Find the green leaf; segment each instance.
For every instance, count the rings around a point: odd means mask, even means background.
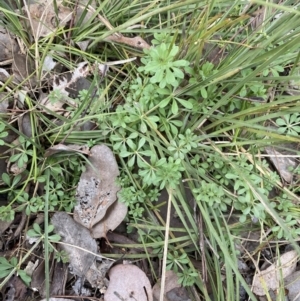
[[[168,97],[166,98],[160,102],[159,107],[162,108],[166,107],[169,103],[171,99],[171,97]]]
[[[44,183],[46,181],[46,177],[44,176],[39,176],[37,179],[38,182],[40,183]]]
[[[17,265],[18,261],[19,260],[15,257],[13,257],[10,259],[10,263],[15,267]]]
[[[208,95],[206,90],[203,86],[200,90],[201,96],[205,99],[206,99]]]
[[[142,121],[140,125],[140,130],[142,133],[146,133],[147,131],[147,127],[146,123]]]
[[[3,182],[9,186],[10,186],[10,181],[11,183],[9,175],[7,173],[3,173],[2,176],[2,178]]]
[[[4,132],[0,133],[0,138],[4,138],[8,136],[8,132]]]
[[[192,102],[184,100],[180,98],[176,98],[178,97],[174,98],[184,107],[187,109],[193,109],[193,105]]]
[[[146,141],[146,140],[143,136],[139,141],[138,145],[138,149],[141,149],[144,145]]]
[[[132,153],[125,150],[122,150],[119,154],[120,157],[127,157],[131,155],[132,155]]]
[[[8,262],[6,263],[1,263],[0,266],[0,271],[5,270],[12,269],[14,266]]]
[[[53,242],[57,242],[61,240],[61,236],[57,234],[53,234],[55,235],[51,235],[48,237],[49,241]]]
[[[4,257],[0,257],[0,265],[5,264],[9,264],[8,260]]]
[[[286,121],[284,120],[285,119],[280,118],[276,119],[276,124],[280,126],[286,126]]]
[[[27,275],[25,271],[21,270],[19,270],[18,273],[20,277],[28,287],[31,281],[31,277],[28,275]]]
[[[8,275],[10,274],[11,270],[0,270],[0,278],[4,278]]]
[[[135,160],[135,156],[133,156],[133,158],[132,156],[128,162],[128,166],[131,167],[134,165]]]
[[[33,225],[33,229],[34,229],[36,233],[40,233],[41,235],[41,229],[39,225],[40,224],[34,223]]]
[[[54,226],[51,224],[48,225],[47,233],[51,233],[54,229]]]
[[[27,236],[32,237],[40,237],[41,235],[41,234],[36,232],[32,229],[31,229],[27,231]]]
[[[136,144],[130,139],[129,138],[126,142],[129,147],[133,150],[136,150]]]
[[[178,112],[178,106],[176,101],[174,100],[173,99],[171,110],[172,114],[176,115]]]
[[[16,162],[18,159],[19,161],[19,159],[22,155],[23,154],[18,154],[20,153],[12,155],[9,159],[10,162]]]

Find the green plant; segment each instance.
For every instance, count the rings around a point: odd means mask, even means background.
[[[198,274],[194,269],[190,268],[186,269],[185,269],[181,272],[179,272],[177,273],[178,277],[178,281],[182,286],[186,287],[194,285],[198,276]]]
[[[27,164],[30,157],[32,157],[33,153],[33,151],[28,147],[31,147],[31,142],[27,140],[22,136],[19,136],[19,144],[16,149],[18,152],[12,155],[9,159],[10,162],[14,163],[16,162],[18,167],[21,168],[22,168]]]
[[[176,56],[179,51],[179,47],[173,44],[162,43],[154,47],[150,48],[149,50],[145,50],[146,56],[142,58],[142,62],[143,62],[145,66],[139,67],[138,71],[147,74],[151,74],[150,81],[152,83],[159,83],[159,88],[165,88],[168,84],[174,87],[178,87],[180,81],[184,78],[184,74],[180,67],[187,67],[189,64],[189,62],[185,60],[176,60]]]
[[[0,278],[4,278],[8,275],[14,270],[18,271],[17,272],[17,275],[20,276],[20,277],[28,287],[31,281],[31,278],[25,271],[21,269],[18,263],[18,259],[15,257],[13,257],[9,260],[3,257],[0,257]]]
[[[0,145],[4,145],[5,143],[3,139],[1,138],[4,138],[8,136],[8,132],[4,130],[6,129],[6,127],[4,122],[1,121],[0,124]]]
[[[167,269],[171,269],[175,271],[176,272],[178,272],[178,268],[179,269],[183,271],[185,270],[184,265],[189,263],[189,260],[186,253],[182,254],[179,254],[178,250],[168,254],[167,259]]]
[[[209,206],[215,208],[220,206],[221,211],[226,211],[227,209],[227,205],[231,203],[231,199],[227,198],[223,187],[216,184],[212,182],[213,183],[208,183],[202,180],[199,186],[201,187],[193,189],[193,192],[196,196],[196,200],[201,202],[202,201],[207,202]]]
[[[54,230],[54,226],[50,224],[47,229],[48,230],[43,231],[40,226],[36,223],[34,223],[33,226],[33,228],[27,231],[27,236],[34,239],[43,238],[45,237],[45,231],[47,231],[47,241],[43,242],[46,244],[47,242],[49,250],[51,253],[54,249],[55,250],[51,243],[54,243],[60,241],[61,238],[60,235],[52,233]]]
[[[278,118],[276,119],[276,123],[279,127],[278,128],[278,132],[281,134],[294,135],[298,135],[300,132],[300,125],[299,127],[300,121],[300,116],[298,113],[294,113],[292,114],[287,114],[282,117],[283,118]]]
[[[298,221],[291,215],[287,215],[284,221],[287,226],[289,227],[291,236],[296,239],[300,234],[300,229],[295,225],[298,225]],[[273,227],[272,228],[273,233],[276,233],[278,239],[283,239],[281,238],[286,237],[286,233],[284,231],[280,226],[277,225]]]

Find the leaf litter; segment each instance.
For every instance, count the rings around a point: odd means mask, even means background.
[[[296,270],[297,260],[298,255],[296,251],[293,250],[285,253],[280,256],[271,266],[266,269],[262,271],[257,272],[254,277],[253,285],[253,292],[257,295],[261,296],[266,295],[268,290],[277,290],[281,284],[281,280],[292,274]]]

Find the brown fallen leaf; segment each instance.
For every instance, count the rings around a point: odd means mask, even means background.
[[[4,221],[0,219],[0,235],[2,236],[6,230],[10,227],[14,220],[8,221]]]
[[[19,49],[18,45],[16,41],[8,31],[7,29],[6,29],[2,26],[0,26],[0,61],[2,64],[7,63],[9,64],[13,57],[13,53],[17,52]]]
[[[24,82],[22,81],[26,80],[25,84],[30,86],[31,87],[35,86],[36,84],[36,76],[31,74],[35,73],[35,67],[33,59],[27,55],[16,53],[15,53],[13,57],[12,72],[12,73],[14,77],[14,82],[19,83]],[[29,81],[27,80],[29,77]]]
[[[116,183],[116,179],[119,174],[118,166],[113,153],[106,145],[95,145],[90,151],[89,163],[86,166],[86,171],[82,173],[81,177],[76,190],[76,199],[77,203],[74,210],[74,218],[77,222],[90,229],[100,221],[101,221],[109,207],[117,200],[117,193],[120,188]]]
[[[300,301],[300,271],[297,271],[292,274],[286,277],[284,281],[285,285],[285,287],[288,291],[288,294],[289,300],[298,301]]]
[[[116,201],[114,204],[109,207],[103,219],[93,227],[91,232],[93,237],[95,238],[99,238],[106,237],[106,233],[110,230],[112,231],[118,227],[127,215],[127,206],[123,203]]]
[[[115,33],[115,34],[109,36],[104,39],[106,41],[116,42],[119,43],[128,45],[132,47],[143,49],[148,49],[151,47],[144,39],[139,36],[133,37],[132,38],[126,37],[119,33]],[[113,27],[108,20],[99,14],[98,13],[98,17],[103,24],[110,30],[114,29]]]
[[[280,261],[278,258],[274,264],[273,264],[265,270],[258,272],[255,274],[252,286],[253,288],[253,293],[260,296],[266,295],[268,290],[275,290],[279,288],[282,279],[286,278],[286,277],[294,272],[296,268],[298,255],[296,251],[293,250],[284,254],[280,256]]]
[[[64,280],[69,272],[68,268],[68,264],[60,262],[55,261],[53,265],[50,270],[50,295],[64,295],[65,291],[65,282]],[[31,283],[30,285],[31,289],[37,292],[38,290],[40,297],[46,297],[45,270],[45,262],[43,259],[37,268],[33,273]]]
[[[72,17],[72,10],[62,5],[62,2],[57,1],[58,14],[56,17],[54,6],[52,0],[48,0],[42,1],[41,0],[34,3],[32,3],[23,7],[23,12],[27,15],[28,19],[27,24],[29,28],[31,28],[32,32],[36,39],[40,37],[44,37],[56,31],[58,27],[62,27],[66,25],[66,23],[70,21]]]
[[[175,272],[170,270],[171,271],[166,271],[165,286],[165,296],[163,301],[178,301],[176,300],[185,301],[191,301],[188,296],[186,289],[182,287],[179,283],[179,281],[178,277]],[[160,296],[160,290],[161,292],[160,285],[160,281],[154,285],[153,290],[153,296],[155,301],[159,300]]]
[[[55,229],[55,233],[59,234],[62,237],[61,241],[65,244],[60,244],[61,248],[67,252],[68,254],[70,265],[74,274],[80,277],[84,276],[87,272],[93,263],[95,259],[95,255],[93,255],[97,253],[97,245],[96,241],[92,238],[89,232],[86,228],[81,225],[77,223],[65,212],[56,212],[51,219],[51,223],[53,224]]]
[[[23,281],[18,276],[14,275],[9,281],[6,285],[5,287],[6,288],[1,291],[4,295],[2,295],[3,299],[1,300],[12,301],[24,300],[26,297],[27,288]]]
[[[286,150],[283,151],[279,149],[281,148],[269,147],[269,146],[265,148],[265,150],[270,157],[270,159],[273,164],[278,172],[280,176],[285,182],[289,184],[292,183],[293,179],[293,172],[292,170],[296,168],[297,164],[296,158],[293,156],[296,152],[297,148],[297,144],[294,144],[295,152]],[[294,146],[292,144],[288,146],[287,145],[287,149]]]
[[[110,281],[108,288],[104,295],[104,301],[113,301],[128,300],[149,301],[153,301],[152,291],[150,282],[145,273],[141,269],[134,265],[130,264],[120,264],[115,266],[109,271],[109,275]]]
[[[44,155],[46,157],[48,157],[56,153],[63,151],[74,152],[81,153],[87,155],[91,154],[90,153],[89,149],[87,146],[83,145],[78,145],[72,144],[70,145],[58,144],[52,147],[49,147],[46,151]]]

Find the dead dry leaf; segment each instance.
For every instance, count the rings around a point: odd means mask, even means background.
[[[12,59],[13,57],[13,53],[17,52],[19,49],[17,42],[15,40],[3,26],[0,26],[0,62],[4,63]]]
[[[49,72],[53,70],[57,64],[57,62],[52,59],[54,58],[50,55],[47,55],[44,60],[43,64],[42,71],[47,72]]]
[[[62,144],[58,144],[54,146],[47,149],[44,156],[47,157],[48,157],[59,152],[65,151],[72,152],[83,153],[81,154],[89,155],[90,153],[88,146],[84,145],[77,145],[73,144],[67,145]]]
[[[80,20],[81,20],[80,25],[82,27],[88,24],[89,23],[90,24],[93,20],[95,18],[96,14],[89,9],[89,5],[92,7],[96,7],[96,4],[94,0],[92,1],[86,0],[82,0],[78,2],[75,18],[75,20],[74,24],[77,25],[79,21]],[[83,18],[83,13],[84,13],[84,17]]]
[[[7,81],[10,81],[10,74],[5,70],[7,69],[1,68],[0,69],[0,81],[4,83]],[[5,98],[2,96],[6,96],[4,95],[9,93],[5,93],[1,92],[0,100],[0,102],[2,98]],[[1,105],[1,101],[0,103]]]
[[[29,83],[30,87],[37,85],[36,84],[36,80],[35,75],[31,75],[36,72],[35,71],[35,67],[33,59],[28,56],[29,55],[19,54],[15,53],[13,57],[12,71],[13,77],[14,75],[14,80],[16,83],[20,83],[24,81],[25,81],[25,84]]]
[[[57,212],[52,216],[51,222],[54,226],[55,230],[55,233],[59,234],[62,238],[60,241],[66,244],[61,244],[62,249],[68,253],[70,265],[74,274],[80,277],[84,276],[91,266],[95,259],[95,255],[88,252],[97,253],[97,244],[95,240],[91,237],[90,232],[86,228],[81,225],[77,223],[65,212]]]
[[[127,215],[127,206],[123,203],[117,201],[114,204],[109,207],[103,219],[93,227],[91,232],[93,237],[95,238],[99,238],[106,237],[106,233],[110,230],[112,231],[118,227]]]
[[[86,274],[86,279],[88,280],[92,287],[97,288],[100,290],[102,290],[107,287],[109,282],[106,278],[106,274],[109,269],[113,263],[112,261],[103,259],[100,263],[94,262]]]
[[[26,113],[18,116],[18,123],[19,131],[25,135],[26,136],[31,138],[32,136],[32,129],[31,118],[30,114],[32,113]]]
[[[289,300],[296,301],[300,301],[300,271],[297,271],[292,274],[286,277],[284,283],[285,281],[285,288],[288,290],[288,294]]]
[[[284,254],[280,256],[280,261],[279,259],[273,264],[265,270],[262,271],[255,274],[252,286],[253,286],[253,292],[257,295],[261,296],[265,295],[268,290],[274,290],[278,289],[282,278],[283,279],[294,272],[296,268],[297,260],[297,252],[293,250]]]
[[[64,295],[65,291],[65,283],[64,279],[66,279],[69,272],[68,269],[67,264],[60,262],[55,261],[50,270],[50,295],[54,296],[55,295]],[[31,282],[30,286],[33,291],[38,291],[41,297],[46,297],[45,272],[45,261],[43,260],[36,269],[33,273]]]
[[[56,31],[60,27],[65,27],[66,23],[70,21],[72,17],[72,10],[62,5],[62,2],[57,2],[58,13],[57,17],[54,9],[53,0],[48,0],[44,1],[39,1],[35,3],[28,4],[28,12],[26,5],[23,9],[24,13],[28,15],[28,22],[27,26],[31,29],[33,34],[37,39],[40,37],[44,37]]]
[[[109,271],[109,275],[110,281],[108,288],[104,295],[104,301],[113,301],[128,300],[149,301],[153,301],[152,291],[150,282],[145,273],[135,265],[127,264],[120,264],[115,266]]]
[[[176,300],[185,301],[191,301],[188,296],[186,289],[182,287],[179,283],[179,281],[178,277],[175,272],[170,270],[171,271],[166,271],[165,286],[165,296],[163,301],[178,301]],[[159,300],[160,296],[160,281],[154,285],[153,290],[153,296],[154,300]]]
[[[4,297],[2,294],[3,299],[0,300],[11,301],[25,300],[27,291],[27,288],[23,281],[16,275],[14,275],[8,282],[6,285],[6,286],[7,287],[0,292],[4,294]]]
[[[87,86],[86,81],[84,81],[85,85],[83,88],[81,83],[84,78],[90,73],[90,68],[87,62],[81,62],[74,70],[63,75],[58,76],[54,76],[53,83],[53,90],[58,91],[61,96],[61,99],[58,99],[54,102],[49,99],[48,95],[45,95],[39,99],[41,105],[45,106],[48,110],[56,112],[61,113],[64,105],[67,104],[75,108],[77,105],[75,101],[71,98],[77,96],[80,90],[90,87],[90,82]]]
[[[274,147],[266,147],[265,149],[268,155],[270,155],[270,159],[273,164],[281,177],[285,182],[289,184],[292,183],[293,179],[293,174],[292,170],[294,170],[297,165],[296,158],[290,156],[290,158],[286,152],[279,151],[281,150]]]
[[[6,230],[10,227],[14,220],[8,221],[6,221],[0,220],[0,232],[1,236],[3,235]]]
[[[81,49],[79,50],[86,51],[87,48],[91,41],[89,40],[83,40],[85,41],[80,41],[76,42],[76,45]]]
[[[117,200],[117,193],[120,188],[116,183],[116,179],[119,174],[118,166],[113,153],[106,145],[95,145],[90,151],[89,163],[86,166],[86,171],[82,173],[76,192],[76,197],[77,203],[74,212],[74,218],[77,222],[90,229],[104,217],[108,208]]]

